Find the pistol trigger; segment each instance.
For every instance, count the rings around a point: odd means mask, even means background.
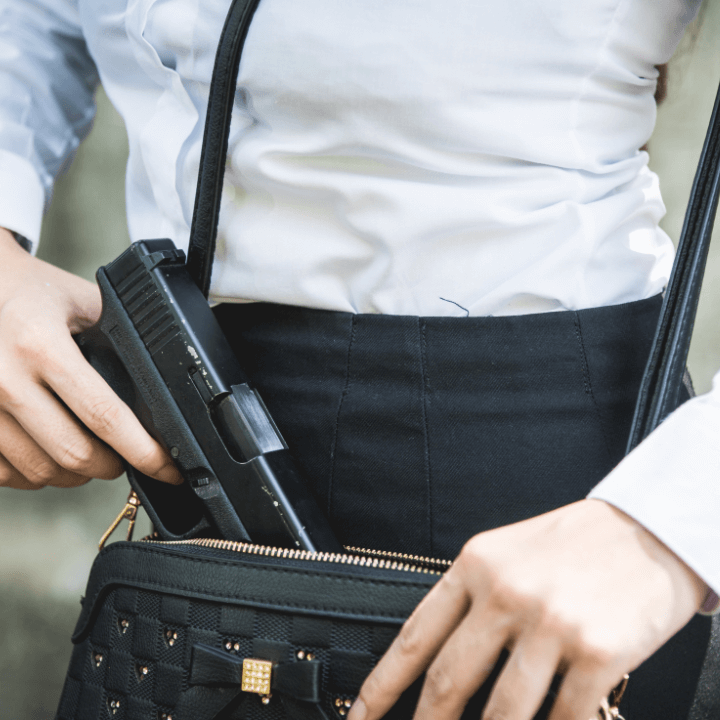
[[[137,511],[141,504],[139,498],[133,489],[131,491],[125,505],[108,529],[101,538],[99,544],[99,550],[103,549],[106,542],[121,522],[126,518],[129,522],[127,537],[127,541],[131,540],[137,515]]]

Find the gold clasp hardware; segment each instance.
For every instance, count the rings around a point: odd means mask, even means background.
[[[626,673],[623,678],[617,686],[612,690],[607,699],[603,699],[597,716],[598,720],[625,720],[619,713],[619,705],[628,684],[629,677]]]
[[[99,550],[102,550],[106,542],[121,522],[126,518],[129,522],[127,536],[128,541],[132,539],[133,532],[136,520],[138,508],[141,506],[140,500],[134,490],[131,490],[125,505],[122,510],[101,538],[99,544]]]
[[[271,689],[272,662],[253,658],[245,658],[243,661],[241,684],[241,691],[258,694],[269,698]]]
[[[603,699],[601,706],[596,717],[599,720],[623,720],[621,715],[620,716],[616,707],[611,708],[608,703],[607,699]]]

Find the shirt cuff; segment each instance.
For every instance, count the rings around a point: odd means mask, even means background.
[[[8,151],[0,149],[0,226],[19,234],[31,241],[33,254],[37,250],[45,200],[45,193],[41,182],[32,164],[27,160]]]
[[[674,412],[591,491],[589,497],[603,500],[622,510],[651,532],[703,579],[716,596],[706,598],[702,611],[706,613],[719,612],[717,594],[720,590],[720,434],[720,373],[715,377],[713,391],[686,402]]]

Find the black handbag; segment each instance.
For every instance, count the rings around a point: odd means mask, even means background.
[[[118,542],[100,551],[92,569],[73,639],[74,649],[56,720],[261,720],[327,720],[345,717],[366,676],[382,656],[413,609],[449,566],[450,562],[349,547],[346,554],[318,553],[202,538],[168,542],[152,536],[138,542]],[[719,92],[695,181],[677,256],[639,396],[628,447],[628,452],[677,406],[718,197],[720,144]],[[206,296],[209,288],[232,108],[242,46],[258,0],[235,0],[230,8],[217,53],[210,94],[188,260],[191,275]],[[385,717],[398,720],[411,717],[423,679],[419,679]],[[502,665],[502,661],[470,702],[462,718],[478,718]],[[537,718],[546,717],[552,704],[554,684]],[[598,717],[614,717],[607,705]]]

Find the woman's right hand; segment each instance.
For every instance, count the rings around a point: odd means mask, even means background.
[[[7,231],[0,228],[0,486],[28,489],[37,489],[49,485],[65,487],[78,486],[93,478],[112,479],[123,473],[123,467],[118,454],[143,473],[162,481],[176,484],[183,481],[170,457],[145,430],[129,408],[86,361],[71,336],[97,323],[101,312],[101,297],[96,285],[28,255]]]

